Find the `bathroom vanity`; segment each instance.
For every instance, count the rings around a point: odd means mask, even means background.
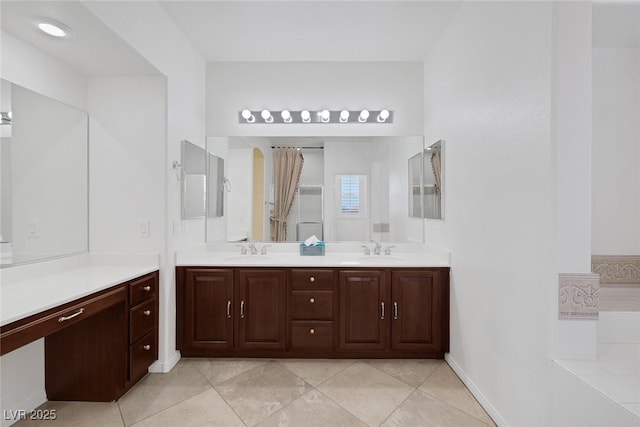
[[[0,329],[0,351],[4,355],[41,338],[45,339],[45,388],[48,400],[67,401],[112,401],[119,398],[147,373],[149,367],[158,357],[158,267],[133,266],[84,266],[2,286],[2,325]]]
[[[334,358],[443,358],[449,347],[449,267],[441,262],[433,263],[418,255],[406,256],[369,256],[338,254],[322,257],[303,257],[292,254],[278,254],[270,257],[253,256],[205,255],[179,258],[176,269],[177,299],[177,346],[183,356]]]

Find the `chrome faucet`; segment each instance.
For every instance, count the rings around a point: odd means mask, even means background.
[[[251,255],[257,255],[258,252],[257,248],[253,242],[249,242],[248,245],[248,246],[250,250]]]
[[[363,251],[364,249],[364,254],[366,255],[370,255],[371,253],[371,251],[369,247],[365,245],[362,245]]]
[[[268,244],[263,246],[262,247],[260,250],[260,254],[263,255],[267,255],[267,247],[271,246],[272,245]]]
[[[241,244],[237,244],[236,247],[240,247],[241,249],[240,251],[241,255],[246,255],[247,253],[247,247],[245,245]]]
[[[395,245],[391,245],[387,246],[384,250],[384,254],[387,255],[391,255],[391,249],[395,247]]]
[[[382,245],[379,243],[373,240],[371,242],[375,244],[375,248],[373,250],[373,254],[376,255],[380,255],[381,253],[381,249]]]

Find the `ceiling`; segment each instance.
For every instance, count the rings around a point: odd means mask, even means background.
[[[164,8],[196,48],[207,61],[421,61],[425,59],[441,33],[453,17],[461,1],[211,1],[160,1]]]
[[[640,1],[636,1],[630,2],[600,2],[594,4],[592,16],[593,24],[593,46],[598,47],[640,48]]]
[[[5,31],[58,59],[72,68],[87,76],[142,75],[158,75],[158,71],[84,6],[80,2],[64,1],[1,1],[1,28]],[[69,39],[57,39],[40,32],[35,26],[34,22],[38,16],[50,18],[63,23],[72,29],[77,36]]]

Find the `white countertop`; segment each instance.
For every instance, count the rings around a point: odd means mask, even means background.
[[[155,262],[146,258],[140,265],[103,265],[96,265],[95,261],[88,258],[79,265],[67,269],[35,275],[24,274],[22,278],[13,278],[9,284],[4,281],[0,287],[0,325],[4,325],[89,295],[154,271],[158,270],[157,256]]]
[[[241,255],[237,249],[232,252],[228,249],[220,251],[202,249],[190,251],[176,252],[176,266],[187,266],[264,267],[385,267],[450,267],[449,252],[422,247],[410,246],[411,251],[396,250],[390,255],[366,255],[361,252],[357,252],[353,247],[338,247],[333,244],[331,249],[327,248],[327,253],[323,256],[302,256],[295,252],[277,250],[272,250],[266,255]],[[347,249],[352,251],[343,251],[339,249]],[[260,248],[262,244],[255,244]]]

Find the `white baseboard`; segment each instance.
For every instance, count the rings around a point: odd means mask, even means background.
[[[37,408],[44,403],[47,402],[46,392],[43,390],[37,393],[19,404],[14,408],[3,408],[3,412],[13,409],[25,410],[28,414],[28,412]],[[7,414],[3,413],[1,425],[3,427],[8,427],[14,424],[20,419],[10,420],[5,419]]]
[[[171,357],[166,360],[162,361],[158,360],[151,365],[148,370],[151,373],[166,373],[170,372],[173,368],[179,361],[181,358],[180,352],[176,350],[171,356]]]
[[[445,353],[445,360],[461,380],[488,414],[499,427],[508,427],[508,424],[496,409],[482,393],[469,377],[466,373],[449,353]]]

